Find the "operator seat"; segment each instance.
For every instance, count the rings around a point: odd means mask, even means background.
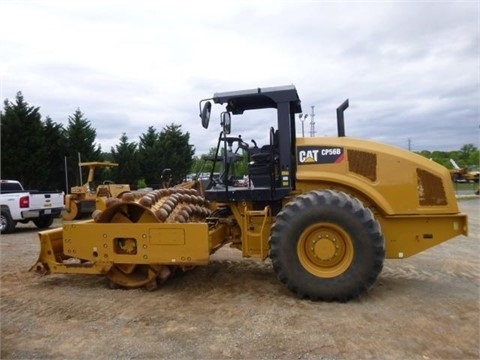
[[[251,160],[249,164],[249,177],[252,182],[254,187],[267,187],[274,186],[278,175],[279,149],[278,130],[274,131],[272,127],[271,131],[271,144],[261,146],[260,151],[259,151],[251,155]]]
[[[97,197],[112,197],[112,196],[108,188],[106,187],[99,187],[97,193]]]
[[[278,130],[273,131],[273,139],[272,144],[264,145],[260,148],[260,150],[252,154],[251,155],[251,161],[255,163],[264,163],[271,162],[272,159],[275,160],[275,157],[278,158],[279,150]]]

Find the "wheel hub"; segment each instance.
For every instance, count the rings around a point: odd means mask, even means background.
[[[321,230],[319,231],[315,231],[305,238],[306,250],[306,254],[309,260],[314,264],[324,267],[329,267],[334,266],[343,260],[345,256],[345,242],[341,236],[334,231]]]
[[[318,276],[325,277],[332,277],[337,276],[344,272],[349,266],[353,258],[353,248],[349,236],[339,227],[333,224],[328,224],[327,223],[314,225],[304,231],[299,240],[298,247],[300,261],[310,272]]]
[[[327,238],[321,238],[313,241],[314,243],[313,249],[312,249],[314,257],[324,261],[327,260],[331,259],[335,256],[336,252],[336,248],[334,243],[331,239]]]

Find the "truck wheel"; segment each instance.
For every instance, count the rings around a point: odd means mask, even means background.
[[[16,223],[11,217],[10,212],[7,210],[1,210],[0,217],[0,233],[5,234],[11,233],[15,230]]]
[[[314,191],[297,197],[278,214],[270,236],[271,257],[274,269],[280,281],[299,297],[313,300],[336,301],[344,302],[357,297],[373,285],[382,269],[385,256],[384,239],[381,229],[372,212],[357,199],[343,192],[326,190],[324,191]]]
[[[42,229],[47,228],[51,226],[53,222],[53,217],[51,216],[43,216],[33,220],[33,221],[37,228]]]

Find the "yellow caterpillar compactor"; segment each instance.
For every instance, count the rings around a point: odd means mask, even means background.
[[[103,184],[96,186],[94,181],[95,171],[96,168],[108,168],[118,166],[118,163],[106,162],[93,162],[79,162],[79,168],[88,167],[89,170],[87,182],[80,186],[75,186],[71,188],[71,193],[65,196],[65,209],[62,214],[63,220],[71,220],[78,219],[85,215],[91,215],[96,208],[97,199],[101,197],[117,197],[126,192],[130,191],[130,186],[127,184],[115,184],[110,181],[104,181]]]
[[[226,243],[238,249],[247,257],[263,259],[270,258],[277,278],[299,297],[313,300],[344,301],[357,297],[373,285],[382,269],[385,258],[406,258],[459,235],[467,235],[467,216],[459,212],[449,172],[446,168],[413,153],[394,147],[345,136],[343,114],[348,105],[348,99],[337,109],[338,137],[295,138],[295,114],[301,113],[301,103],[294,85],[219,93],[199,103],[202,125],[207,129],[213,104],[225,104],[226,108],[220,115],[221,125],[216,154],[213,161],[223,163],[223,174],[206,182],[193,182],[166,189],[128,192],[119,198],[103,198],[103,205],[97,207],[92,220],[64,224],[62,228],[40,232],[41,252],[37,262],[31,269],[43,274],[101,274],[107,277],[111,286],[154,289],[174,273],[209,263],[209,256]],[[272,127],[269,133],[269,143],[261,147],[250,146],[239,137],[230,136],[232,115],[241,115],[247,110],[274,108],[277,116],[276,128]],[[248,183],[241,186],[232,179],[236,156],[234,149],[241,149],[249,158]]]

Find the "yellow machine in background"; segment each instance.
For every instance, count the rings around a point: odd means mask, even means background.
[[[301,103],[294,85],[220,93],[200,102],[200,114],[203,127],[208,128],[213,103],[227,105],[221,116],[221,127],[214,162],[221,161],[223,170],[220,177],[214,177],[212,169],[209,183],[195,182],[172,188],[124,193],[120,198],[102,198],[103,205],[94,214],[94,220],[64,224],[62,228],[40,232],[41,254],[32,269],[42,274],[105,274],[111,286],[154,289],[174,272],[209,263],[211,254],[226,244],[241,251],[243,256],[271,260],[278,279],[300,298],[330,301],[345,301],[359,296],[373,285],[382,269],[385,258],[406,258],[457,236],[468,233],[467,217],[459,212],[449,172],[445,167],[403,149],[345,136],[343,114],[348,105],[347,101],[337,109],[338,137],[295,138],[295,114],[301,113]],[[230,136],[232,116],[256,109],[275,109],[277,118],[276,128],[270,127],[268,143],[260,147],[251,147],[240,137]],[[230,175],[234,173],[236,154],[240,148],[249,159],[248,183],[241,187]]]
[[[453,159],[449,159],[453,167],[454,168],[450,170],[450,174],[453,182],[465,182],[469,183],[470,182],[479,183],[479,179],[480,173],[478,165],[474,165],[466,167],[460,167]]]
[[[110,181],[104,181],[103,184],[96,185],[94,181],[95,173],[95,168],[108,168],[118,166],[118,163],[108,162],[80,162],[79,165],[80,169],[87,166],[89,170],[88,175],[87,182],[80,186],[75,186],[71,188],[71,193],[65,196],[65,210],[62,214],[63,220],[72,220],[80,218],[87,215],[91,215],[96,208],[96,202],[99,197],[117,197],[126,192],[130,191],[130,186],[127,184],[115,184]]]

